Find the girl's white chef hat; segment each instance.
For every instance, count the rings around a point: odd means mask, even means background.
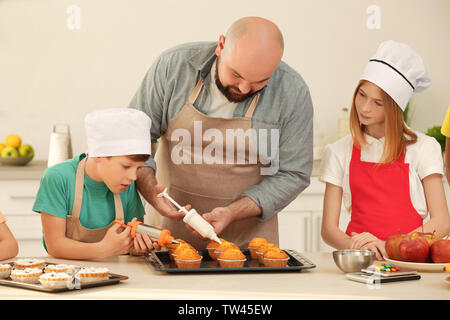
[[[370,60],[363,73],[361,80],[367,80],[375,84],[385,91],[400,107],[404,111],[413,93],[422,91],[431,85],[431,79],[429,78],[422,58],[412,49],[408,45],[390,40],[380,44],[375,54]]]
[[[103,109],[92,112],[86,115],[85,120],[85,126],[87,138],[88,156],[93,157],[120,156],[126,155],[151,154],[151,136],[150,132],[151,124],[151,119],[143,112],[136,109],[128,108],[112,108],[110,109]]]

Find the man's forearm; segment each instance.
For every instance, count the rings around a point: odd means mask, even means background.
[[[155,188],[157,181],[155,175],[155,171],[150,167],[143,167],[138,170],[137,175],[136,185],[141,195],[145,198],[147,202],[153,205],[154,193]]]
[[[261,215],[262,211],[260,207],[251,199],[248,197],[244,197],[230,204],[228,207],[231,211],[233,216],[233,221],[239,220],[252,217],[257,217]]]

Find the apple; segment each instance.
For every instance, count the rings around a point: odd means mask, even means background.
[[[0,143],[0,155],[2,151],[6,146],[6,145],[2,143]]]
[[[3,157],[9,157],[13,158],[15,157],[19,157],[19,153],[17,149],[13,147],[7,146],[2,150],[1,155]]]
[[[400,233],[389,236],[388,236],[385,242],[385,248],[389,258],[395,260],[402,260],[399,252],[399,248],[400,242],[404,240],[410,236],[403,234]]]
[[[405,239],[400,242],[398,249],[402,261],[411,262],[420,262],[422,263],[427,261],[429,254],[430,247],[427,241],[423,236],[417,236],[410,235]]]
[[[432,245],[430,249],[431,251],[431,257],[434,263],[449,263],[450,261],[450,240],[449,240],[440,239],[435,241]]]
[[[31,145],[27,144],[23,145],[21,145],[18,150],[20,156],[25,157],[33,157],[34,155],[34,151]]]
[[[414,232],[410,235],[415,238],[415,237],[419,236],[424,237],[427,242],[428,242],[429,246],[430,246],[436,241],[442,238],[435,236],[435,231],[432,233]]]

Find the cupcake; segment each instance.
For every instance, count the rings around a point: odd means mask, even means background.
[[[175,243],[171,243],[166,247],[168,250],[169,256],[172,261],[174,260],[174,258],[172,254],[173,252],[179,245],[184,243],[185,245],[186,241],[184,240],[179,238],[177,239],[176,240],[181,243],[179,244]]]
[[[39,283],[39,278],[42,273],[42,269],[38,268],[27,268],[23,269],[13,269],[11,272],[10,276],[13,281],[28,283],[32,284]]]
[[[240,249],[238,246],[231,242],[227,241],[223,241],[215,250],[214,254],[216,261],[226,249],[231,248],[237,249],[240,250]]]
[[[19,259],[15,261],[14,262],[14,268],[17,269],[36,268],[44,268],[44,266],[45,262],[43,260],[35,259]]]
[[[269,242],[264,238],[256,237],[258,238],[253,238],[250,242],[248,247],[252,259],[257,259],[256,251],[257,251],[262,244],[265,244]]]
[[[195,251],[197,250],[194,247],[188,243],[182,243],[176,247],[171,253],[172,260],[175,260],[177,256],[178,255],[183,251],[187,249],[191,249]]]
[[[185,249],[178,254],[175,258],[175,262],[178,268],[182,269],[195,268],[199,268],[203,257],[194,249],[193,249],[187,248],[189,249]]]
[[[242,253],[240,249],[231,248],[227,248],[217,259],[221,267],[226,268],[241,268],[243,267],[246,260],[246,256]]]
[[[12,268],[13,267],[9,264],[0,264],[0,279],[4,279],[8,278],[11,272]]]
[[[256,251],[257,258],[260,264],[263,264],[263,254],[270,248],[278,248],[278,246],[272,243],[265,243],[267,244],[262,244]]]
[[[50,264],[46,266],[44,270],[46,273],[55,272],[65,273],[71,275],[73,275],[78,267],[74,265],[58,264]]]
[[[89,268],[84,268],[80,269],[80,271],[76,273],[75,277],[80,280],[81,284],[106,280],[108,279],[109,271],[107,268],[103,268],[87,267]]]
[[[206,247],[207,250],[210,257],[214,260],[216,260],[215,254],[215,250],[220,244],[217,242],[213,240],[211,240]],[[222,244],[225,240],[221,238],[219,238],[222,242]]]
[[[43,274],[39,277],[39,281],[43,287],[50,288],[59,288],[70,287],[72,280],[72,276],[66,273],[62,272],[49,272]]]
[[[269,267],[286,267],[289,259],[289,257],[284,251],[279,248],[270,248],[264,253],[263,258],[263,262],[264,266]]]

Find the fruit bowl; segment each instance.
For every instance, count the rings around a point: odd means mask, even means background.
[[[34,157],[0,157],[0,162],[2,165],[11,166],[23,166],[29,163],[33,158]]]
[[[346,273],[354,272],[358,272],[362,269],[366,268],[374,262],[376,258],[375,252],[370,251],[366,250],[359,250],[346,249],[342,250],[333,251],[333,257],[334,261],[340,270]]]

